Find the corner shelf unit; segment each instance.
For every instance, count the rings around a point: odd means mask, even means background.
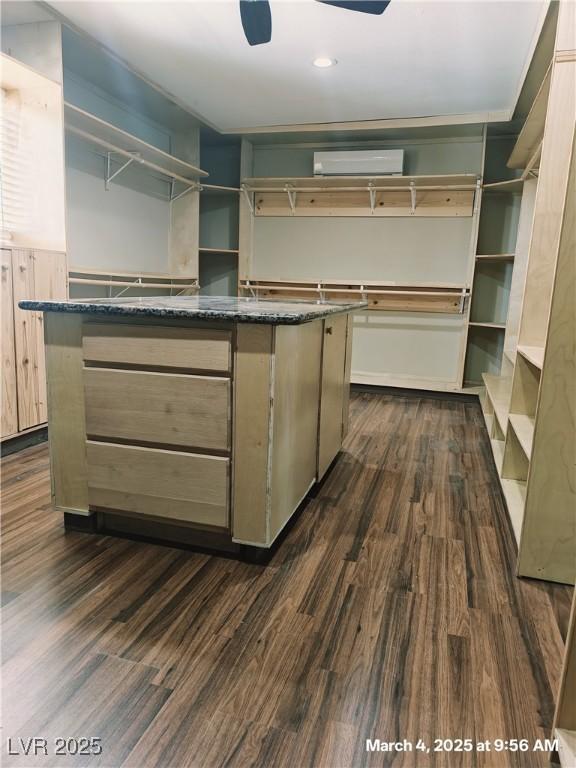
[[[172,295],[180,295],[195,293],[199,290],[198,278],[185,275],[174,275],[163,273],[102,271],[78,268],[70,268],[68,274],[69,294],[74,293],[70,298],[89,298],[96,293],[105,297],[117,297],[129,292],[129,295],[150,295],[150,291]],[[71,286],[77,286],[75,290],[69,291]]]
[[[470,290],[464,285],[427,283],[400,284],[392,282],[323,280],[311,281],[267,280],[240,280],[240,289],[243,295],[267,298],[298,298],[315,299],[319,301],[332,300],[354,300],[365,299],[368,303],[367,309],[386,311],[432,312],[451,314],[462,314]]]
[[[482,184],[477,174],[456,174],[458,175],[389,176],[272,177],[245,178],[241,186],[251,212],[256,216],[442,216],[472,216],[477,192]]]
[[[107,160],[107,169],[105,179],[106,186],[123,171],[134,163],[152,172],[159,174],[172,184],[179,183],[185,186],[184,191],[177,194],[172,190],[170,199],[176,199],[182,194],[192,189],[196,190],[200,188],[198,178],[209,176],[205,171],[156,147],[104,120],[77,107],[69,102],[64,103],[65,130],[103,149]],[[120,163],[119,167],[113,168],[113,163]]]

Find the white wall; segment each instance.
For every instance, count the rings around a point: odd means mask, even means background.
[[[134,271],[169,272],[168,255],[168,240],[170,211],[168,202],[112,182],[109,191],[104,190],[104,178],[80,170],[69,165],[67,169],[67,207],[68,259],[70,268],[78,267]]]

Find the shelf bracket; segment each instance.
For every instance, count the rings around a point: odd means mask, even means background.
[[[371,214],[374,214],[375,207],[376,193],[373,183],[369,183],[368,189],[370,198],[370,204]]]
[[[320,297],[320,302],[324,304],[325,298],[325,294],[323,290],[322,289],[322,284],[320,281],[317,285],[317,289]]]
[[[246,280],[245,284],[245,288],[249,290],[251,295],[253,299],[257,299],[256,293],[255,292],[250,282],[250,280]]]
[[[417,201],[417,195],[416,191],[415,182],[411,180],[410,184],[411,204],[411,215],[414,215],[415,213]]]
[[[476,183],[476,187],[474,196],[474,200],[473,215],[477,214],[480,208],[480,200],[482,184],[482,179],[478,176]]]
[[[136,160],[138,159],[138,153],[131,153],[134,155],[115,171],[111,173],[111,165],[113,152],[109,151],[106,155],[106,167],[105,188],[108,192],[109,188],[110,182],[120,174]]]
[[[171,187],[170,202],[173,202],[181,198],[188,193],[193,190],[197,190],[199,185],[191,185],[186,187],[183,191],[176,195],[173,194],[174,188],[174,181],[172,181]]]
[[[286,184],[285,189],[287,193],[292,216],[295,214],[296,202],[297,192],[287,185]]]
[[[247,204],[252,215],[254,215],[254,207],[252,199],[249,191],[245,185],[241,185],[241,189],[244,194]]]

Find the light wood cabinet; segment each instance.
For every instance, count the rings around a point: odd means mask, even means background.
[[[46,373],[45,369],[44,348],[43,316],[42,312],[32,312],[21,310],[18,306],[18,302],[25,299],[40,300],[66,299],[66,259],[63,253],[22,249],[13,249],[12,254],[14,319],[18,418],[19,432],[47,422]]]
[[[2,249],[1,276],[1,302],[2,324],[2,402],[1,425],[1,437],[9,437],[18,431],[17,395],[16,379],[14,336],[14,322],[12,276],[12,262],[10,250]]]
[[[2,438],[7,437],[43,424],[47,422],[47,406],[43,319],[43,313],[20,310],[18,302],[25,299],[65,299],[67,294],[66,258],[64,253],[23,249],[2,249],[2,318],[3,329],[2,352],[3,403],[2,412]]]
[[[324,321],[322,353],[322,367],[318,440],[318,463],[317,467],[318,479],[322,478],[339,451],[341,447],[343,435],[343,413],[349,387],[345,377],[346,372],[347,316],[341,315]]]

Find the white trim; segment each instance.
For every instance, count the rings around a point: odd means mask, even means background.
[[[283,133],[337,131],[362,131],[405,128],[424,127],[497,122],[507,122],[511,119],[513,110],[507,109],[493,112],[485,112],[461,114],[401,118],[379,119],[360,121],[279,125],[265,126],[243,127],[221,130],[221,135],[238,134]]]

